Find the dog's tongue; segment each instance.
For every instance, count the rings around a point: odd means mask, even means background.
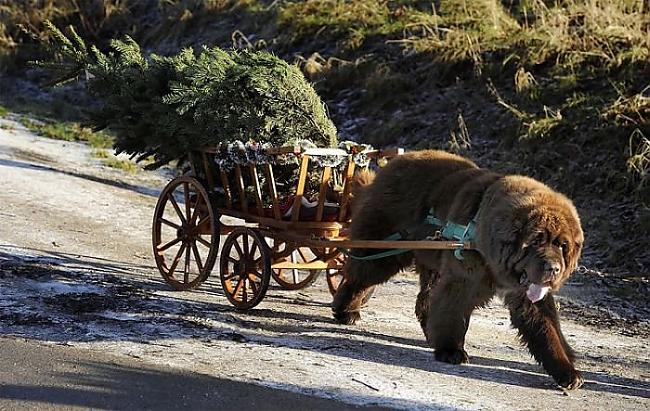
[[[547,286],[531,283],[528,288],[526,292],[527,297],[531,300],[531,302],[535,303],[543,299],[546,294],[550,289],[550,286]]]

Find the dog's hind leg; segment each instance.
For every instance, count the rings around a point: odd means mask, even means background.
[[[404,267],[409,265],[412,260],[412,253],[408,253],[403,255],[384,258],[379,260],[367,261],[361,261],[348,258],[344,268],[344,278],[337,291],[332,304],[332,309],[334,317],[338,322],[345,324],[354,324],[360,317],[360,311],[364,303],[367,301],[375,286],[385,282]]]

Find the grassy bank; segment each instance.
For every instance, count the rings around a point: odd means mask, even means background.
[[[203,44],[242,47],[267,48],[300,66],[328,103],[328,107],[344,138],[355,138],[378,146],[398,145],[416,148],[435,147],[458,151],[500,171],[523,173],[542,179],[576,199],[582,213],[590,246],[588,256],[594,264],[648,274],[650,258],[645,246],[650,235],[650,27],[650,10],[644,10],[642,0],[544,0],[452,0],[439,2],[408,0],[352,0],[267,1],[257,0],[100,1],[44,0],[40,1],[0,1],[0,64],[7,73],[23,73],[24,62],[44,53],[31,38],[41,36],[42,21],[48,17],[58,25],[73,24],[85,38],[103,47],[109,38],[128,33],[154,52],[173,52],[182,47]]]

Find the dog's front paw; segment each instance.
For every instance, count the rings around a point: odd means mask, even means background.
[[[575,390],[579,388],[584,384],[584,380],[580,372],[574,369],[563,372],[554,373],[553,377],[556,382],[559,386],[568,390]]]
[[[452,364],[458,364],[469,363],[469,358],[465,350],[461,349],[435,349],[434,354],[435,359],[438,361],[444,362]]]
[[[351,325],[355,324],[357,320],[361,318],[359,311],[333,311],[333,315],[337,322],[342,324]]]

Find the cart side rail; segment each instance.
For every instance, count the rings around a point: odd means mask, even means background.
[[[219,209],[222,213],[257,223],[281,228],[296,227],[332,229],[331,221],[324,221],[328,189],[332,186],[336,166],[322,165],[317,169],[320,174],[317,187],[312,188],[318,193],[315,214],[313,218],[307,221],[300,220],[301,212],[304,207],[303,202],[309,182],[309,168],[317,158],[331,156],[344,157],[345,164],[341,173],[341,182],[342,190],[336,203],[338,210],[335,220],[337,230],[345,227],[349,221],[352,183],[357,167],[352,153],[338,148],[305,148],[298,146],[269,147],[264,154],[270,156],[295,155],[299,162],[299,170],[289,219],[292,224],[288,225],[281,207],[281,200],[275,179],[274,168],[271,163],[248,164],[235,164],[231,169],[227,170],[215,163],[213,156],[221,151],[216,147],[206,147],[197,152],[190,153],[190,162],[195,176],[199,168],[205,176],[205,181],[210,192],[216,192],[219,185],[225,204]],[[362,151],[371,160],[387,159],[403,154],[404,150],[400,148],[388,148],[390,149]],[[252,191],[253,203],[249,204],[248,194]],[[264,176],[265,184],[261,184],[260,175]]]

